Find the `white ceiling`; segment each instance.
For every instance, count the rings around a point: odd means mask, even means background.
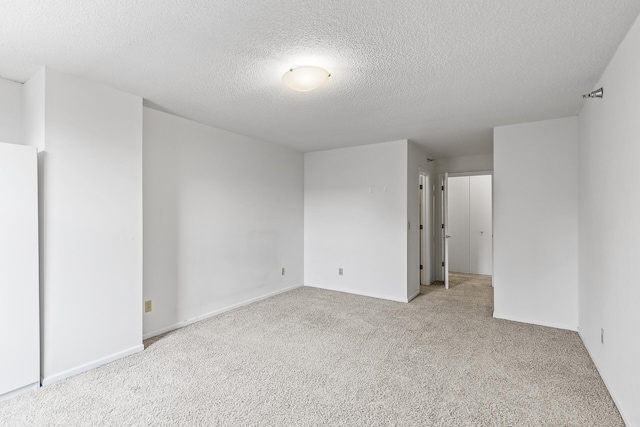
[[[492,126],[576,115],[584,104],[580,95],[591,90],[640,11],[639,0],[466,0],[261,0],[136,0],[66,1],[0,0],[0,76],[23,83],[43,65],[144,97],[147,105],[223,129],[309,151],[409,138],[427,147],[434,158],[492,152]],[[327,84],[315,92],[295,93],[280,82],[285,71],[295,65],[319,65],[333,73]]]

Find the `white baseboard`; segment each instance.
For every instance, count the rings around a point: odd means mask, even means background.
[[[535,319],[531,319],[508,315],[500,313],[494,311],[493,316],[494,318],[524,323],[561,329],[577,332],[577,326],[571,326],[563,324],[551,322],[543,321]]]
[[[40,382],[38,381],[33,383],[5,393],[0,396],[0,402],[17,396],[31,391],[36,390],[40,387]]]
[[[620,413],[622,418],[626,425],[626,426],[633,427],[634,425],[632,421],[625,413],[619,403],[619,400],[613,390],[610,386],[610,383],[605,374],[594,357],[587,344],[581,332],[578,329],[578,334],[583,344],[595,366],[603,381],[617,408]]]
[[[302,284],[299,284],[284,288],[253,298],[200,315],[154,331],[144,334],[143,339],[147,339],[169,332],[212,317],[255,302],[266,299],[285,292],[304,286]]]
[[[334,291],[375,298],[389,300],[393,301],[406,303],[411,300],[408,298],[402,298],[381,294],[359,291],[337,287],[323,286],[307,284],[303,286]]]
[[[65,379],[90,370],[101,366],[111,362],[144,350],[143,343],[130,348],[82,365],[62,372],[57,374],[42,378],[42,385],[46,386]]]
[[[415,298],[420,294],[420,290],[418,290],[415,294],[411,295],[407,300],[407,302],[409,302],[413,300]]]

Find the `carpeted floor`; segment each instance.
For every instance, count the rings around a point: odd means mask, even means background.
[[[491,286],[492,276],[480,275],[474,275],[461,273],[451,272],[449,274],[449,288],[451,289],[461,284],[477,284],[481,283],[487,286]],[[429,286],[420,288],[422,293],[428,292]],[[444,281],[437,281],[432,284],[444,286]]]
[[[448,291],[437,285],[423,288],[423,293],[409,305],[311,288],[300,288],[201,322],[148,342],[143,352],[0,404],[0,424],[9,426],[86,425],[143,425],[306,426],[310,425],[489,426],[611,426],[624,425],[604,385],[576,333],[560,330],[493,319],[491,277],[455,275],[455,285]]]

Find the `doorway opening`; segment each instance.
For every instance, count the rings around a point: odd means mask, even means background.
[[[492,183],[492,172],[487,172],[469,173],[443,174],[439,176],[440,189],[439,206],[439,217],[437,223],[440,227],[439,249],[435,251],[439,258],[436,262],[438,272],[436,279],[443,284],[446,289],[468,281],[482,278],[490,283],[493,273]]]

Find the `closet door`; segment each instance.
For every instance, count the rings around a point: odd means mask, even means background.
[[[492,275],[492,175],[479,175],[470,177],[470,195],[469,199],[470,209],[470,233],[469,237],[470,247],[470,273],[475,274]]]
[[[39,323],[39,282],[37,153],[35,148],[12,144],[0,143],[0,347],[0,400],[22,391],[38,387],[40,379]]]

